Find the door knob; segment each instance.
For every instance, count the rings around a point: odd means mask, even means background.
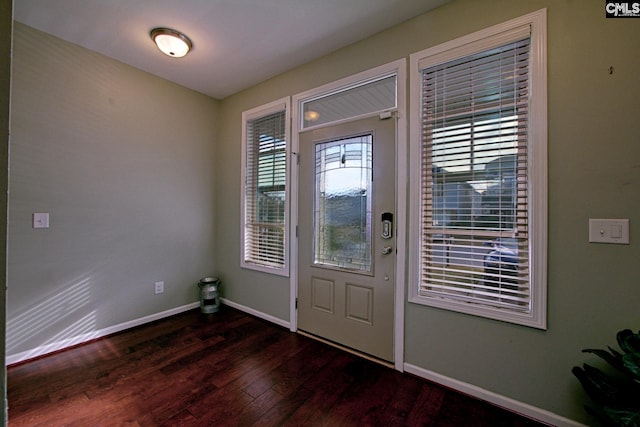
[[[382,254],[385,255],[390,254],[392,251],[392,247],[390,246],[384,246],[381,251]]]

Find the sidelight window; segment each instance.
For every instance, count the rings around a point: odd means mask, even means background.
[[[243,113],[243,215],[242,266],[283,275],[288,274],[287,245],[287,230],[288,208],[287,187],[288,175],[287,166],[288,128],[288,101],[279,101],[269,105]]]
[[[537,13],[413,55],[412,95],[417,98],[413,105],[415,153],[413,167],[419,171],[419,178],[412,181],[414,200],[411,210],[416,228],[420,231],[412,241],[416,250],[413,262],[411,301],[437,307],[540,327],[545,326],[546,212],[546,131],[544,73],[543,13]]]

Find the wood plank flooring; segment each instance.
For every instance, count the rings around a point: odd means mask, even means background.
[[[535,426],[542,425],[488,404],[342,351],[223,305],[220,312],[213,315],[203,315],[196,310],[171,317],[68,350],[8,368],[9,427],[62,426],[398,426]]]

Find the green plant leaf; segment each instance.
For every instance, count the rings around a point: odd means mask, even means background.
[[[616,350],[614,349],[610,346],[608,346],[609,351],[616,357],[620,358],[620,359],[622,358],[622,354]]]
[[[626,370],[631,373],[635,380],[640,380],[640,353],[626,353],[622,358],[623,364]]]
[[[635,334],[629,329],[625,329],[618,332],[616,336],[619,347],[626,353],[631,353],[633,352],[640,353],[640,333]]]
[[[625,372],[625,368],[623,362],[621,354],[614,351],[611,353],[601,349],[584,349],[583,352],[587,353],[591,353],[596,355],[603,359],[607,362],[612,366],[620,371]]]
[[[604,426],[640,427],[640,365],[640,332],[634,333],[629,329],[618,331],[616,338],[622,353],[608,346],[608,350],[596,349],[586,349],[582,352],[595,354],[623,374],[610,377],[599,369],[584,363],[583,368],[574,367],[571,372],[577,377],[586,393],[592,399],[594,406],[585,406],[586,412],[598,419]]]
[[[626,336],[625,340],[625,344],[629,351],[630,352],[636,353],[640,353],[640,331],[639,333]]]
[[[624,427],[640,427],[640,411],[629,409],[623,409],[613,408],[606,406],[601,409],[607,418],[614,422],[614,425]]]
[[[608,404],[617,401],[620,397],[620,393],[617,387],[609,378],[609,377],[598,369],[585,363],[583,365],[583,369],[576,367],[572,368],[572,373],[576,376],[591,399],[601,404]]]

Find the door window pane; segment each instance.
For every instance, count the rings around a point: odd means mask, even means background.
[[[371,233],[372,134],[316,144],[315,149],[315,162],[314,251],[314,264],[343,269],[371,272]]]

